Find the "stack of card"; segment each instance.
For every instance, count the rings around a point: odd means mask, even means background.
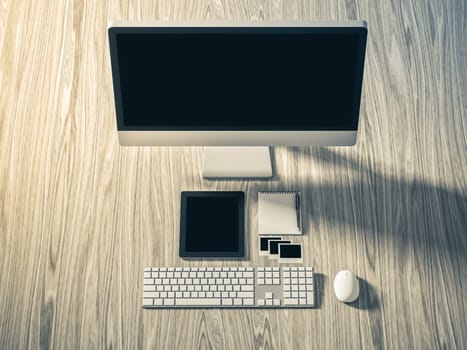
[[[277,260],[281,263],[303,263],[302,249],[302,245],[299,243],[294,243],[290,240],[285,240],[278,236],[259,236],[259,255],[266,256],[273,260]]]

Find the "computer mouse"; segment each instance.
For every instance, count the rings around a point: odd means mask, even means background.
[[[343,302],[353,302],[358,298],[360,289],[358,280],[351,272],[347,270],[342,271],[338,272],[334,280],[334,289],[337,299]]]

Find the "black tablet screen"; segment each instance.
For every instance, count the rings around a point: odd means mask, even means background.
[[[210,257],[215,256],[219,257],[226,256],[243,256],[243,237],[244,233],[243,220],[243,192],[241,200],[241,208],[237,191],[234,195],[229,195],[224,192],[201,192],[200,196],[191,193],[185,199],[185,205],[182,197],[182,218],[181,233],[181,240],[184,240],[181,245],[180,256],[187,256]]]

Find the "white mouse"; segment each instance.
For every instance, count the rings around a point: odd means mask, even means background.
[[[335,294],[338,299],[343,302],[353,302],[358,298],[360,289],[358,280],[351,272],[347,270],[343,270],[338,273],[337,274],[334,280],[334,288]]]

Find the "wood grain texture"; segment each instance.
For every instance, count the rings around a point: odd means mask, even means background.
[[[406,349],[467,349],[466,324],[467,289],[466,114],[466,6],[464,0],[312,1],[299,0],[252,1],[170,1],[0,0],[0,349],[46,348],[291,349]],[[275,177],[270,181],[208,181],[201,179],[203,148],[125,148],[118,146],[106,31],[107,21],[121,19],[367,19],[369,31],[358,143],[354,148],[274,148]],[[182,266],[210,264],[182,261],[178,256],[179,198],[181,190],[245,190],[249,260],[237,262],[215,261],[211,265],[261,266],[269,263],[257,255],[257,191],[298,189],[303,192],[306,234],[301,239],[305,248],[305,263],[318,271],[318,308],[314,310],[178,310],[147,311],[140,308],[143,266]],[[345,267],[361,277],[362,295],[355,305],[338,304],[332,289],[333,276]]]

